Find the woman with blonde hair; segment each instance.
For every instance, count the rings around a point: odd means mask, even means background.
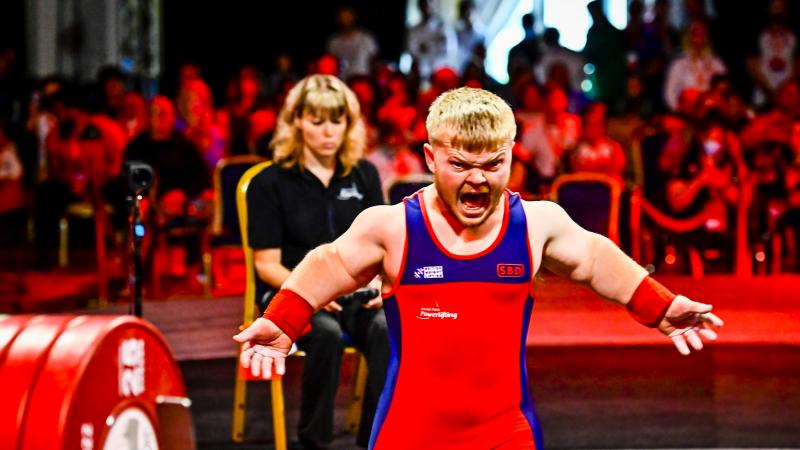
[[[271,144],[274,163],[253,178],[247,192],[249,244],[253,247],[258,278],[271,289],[277,290],[308,251],[321,244],[333,241],[346,230],[361,211],[383,201],[379,176],[374,166],[362,159],[366,142],[365,130],[358,102],[353,92],[338,78],[328,75],[310,75],[291,89],[281,110]],[[363,290],[333,303],[312,316],[311,331],[298,341],[298,346],[306,352],[302,382],[301,415],[298,427],[298,437],[303,448],[317,448],[332,442],[334,403],[343,348],[343,330],[364,354],[370,366],[357,444],[367,446],[375,410],[388,367],[389,347],[381,296],[375,291]]]

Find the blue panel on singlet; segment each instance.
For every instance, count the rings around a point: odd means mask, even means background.
[[[461,257],[457,259],[443,253],[433,240],[421,208],[421,191],[405,200],[405,208],[407,228],[407,255],[401,284],[412,285],[420,285],[459,282],[526,283],[531,281],[531,270],[527,239],[527,228],[525,214],[518,194],[506,193],[503,201],[507,203],[507,224],[500,242],[488,252],[476,257]]]

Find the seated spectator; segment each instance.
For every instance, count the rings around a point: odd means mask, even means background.
[[[758,54],[750,58],[747,63],[748,72],[756,85],[753,95],[753,101],[756,106],[763,106],[774,94],[778,87],[787,80],[797,75],[797,62],[795,57],[797,48],[797,36],[790,26],[789,22],[790,18],[786,0],[772,0],[769,5],[769,22],[758,36]]]
[[[249,115],[248,120],[249,124],[247,130],[247,147],[248,153],[263,156],[271,160],[272,152],[269,143],[273,135],[277,120],[277,115],[273,109],[265,106],[255,111]]]
[[[204,161],[202,155],[196,145],[177,131],[175,109],[171,100],[162,96],[155,96],[149,106],[149,131],[140,135],[129,144],[125,152],[125,161],[139,160],[152,166],[156,176],[156,198],[163,216],[159,218],[163,223],[187,217],[189,204],[192,200],[210,197],[211,178],[210,171]]]
[[[148,113],[146,103],[142,95],[137,92],[130,91],[125,94],[121,111],[117,121],[125,132],[127,136],[128,140],[132,140],[142,132],[146,130],[148,126]]]
[[[720,118],[713,114],[700,129],[695,140],[691,144],[666,185],[666,197],[673,216],[680,217],[690,217],[703,213],[705,220],[703,228],[681,235],[680,244],[693,245],[702,251],[708,250],[713,251],[721,256],[718,261],[725,264],[724,269],[730,269],[733,259],[732,242],[735,230],[734,226],[738,204],[742,199],[739,181],[746,175],[737,162],[735,149],[738,144],[736,137],[722,126]]]
[[[154,216],[145,219],[160,224],[157,228],[197,224],[201,225],[210,219],[213,196],[210,171],[197,147],[177,130],[175,126],[176,118],[174,105],[167,97],[155,96],[149,106],[150,127],[148,132],[141,134],[128,145],[125,154],[125,161],[139,160],[153,167],[156,176]],[[185,276],[188,267],[192,274],[200,273],[200,243],[196,237],[186,237],[182,247],[171,247],[168,266],[176,276]]]
[[[445,67],[453,67],[457,66],[458,46],[457,36],[453,28],[434,11],[438,5],[430,0],[418,0],[417,5],[421,16],[420,22],[408,29],[406,40],[406,51],[412,58],[422,81],[426,82],[436,70]]]
[[[584,62],[581,54],[560,45],[560,35],[558,30],[554,28],[547,28],[543,35],[543,40],[544,44],[543,48],[542,55],[535,67],[535,73],[537,81],[542,85],[546,84],[548,80],[557,76],[560,82],[559,85],[563,88],[569,85],[568,93],[573,89],[579,89],[581,83],[584,79]],[[555,75],[551,73],[553,66],[557,64],[561,66],[562,73]]]
[[[227,92],[227,105],[216,115],[219,128],[223,137],[227,142],[227,155],[245,154],[249,152],[248,141],[249,116],[260,107],[262,96],[262,76],[259,70],[251,66],[245,66],[229,81]]]
[[[371,33],[357,25],[357,17],[353,8],[345,6],[339,9],[337,13],[337,21],[339,29],[329,40],[327,44],[328,52],[339,59],[341,71],[339,75],[342,79],[347,80],[354,76],[365,76],[370,74],[373,60],[380,50],[377,42]]]
[[[790,145],[795,124],[800,117],[800,84],[795,80],[788,80],[781,85],[776,92],[773,101],[773,106],[767,111],[757,116],[749,125],[745,126],[741,133],[742,144],[746,148],[754,148],[767,141],[778,142]]]
[[[670,110],[675,111],[678,107],[678,99],[681,92],[688,88],[696,89],[702,93],[710,87],[711,80],[714,75],[726,73],[727,69],[721,59],[714,54],[711,47],[706,24],[702,21],[696,20],[689,24],[684,47],[684,54],[673,59],[669,67],[665,84],[664,93],[665,102]]]
[[[225,155],[227,144],[225,138],[226,134],[217,122],[210,89],[203,80],[193,79],[186,82],[182,87],[178,95],[178,109],[180,117],[175,124],[177,128],[184,136],[195,144],[203,156],[209,169],[213,170],[219,160]]]
[[[749,180],[752,184],[753,190],[753,198],[750,210],[750,235],[756,240],[766,241],[772,232],[776,231],[778,222],[791,206],[789,202],[789,193],[793,187],[792,178],[790,174],[793,154],[790,147],[784,143],[778,142],[765,142],[747,153],[747,159],[749,170]]]
[[[527,164],[528,176],[538,180],[527,184],[532,187],[538,186],[538,190],[543,192],[547,190],[550,183],[561,169],[561,159],[563,154],[575,146],[580,136],[581,122],[579,117],[567,112],[568,100],[566,94],[562,89],[556,87],[546,89],[544,96],[543,113],[539,119],[531,120],[520,132],[520,144],[526,154],[524,158],[530,162]]]
[[[124,104],[124,100],[126,92],[124,75],[116,66],[106,66],[100,69],[97,78],[100,100],[100,108],[103,113],[116,120],[121,114]]]
[[[0,244],[11,242],[18,240],[24,227],[26,216],[24,209],[25,202],[22,178],[23,174],[23,168],[19,158],[15,144],[8,135],[9,126],[4,120],[0,125]]]
[[[706,230],[723,232],[729,230],[729,209],[739,201],[739,189],[737,182],[741,170],[736,160],[738,142],[735,135],[728,134],[718,121],[712,118],[699,132],[696,140],[692,143],[687,152],[679,163],[671,168],[673,174],[672,178],[667,184],[667,197],[669,205],[676,216],[687,217],[702,212],[710,213],[712,218],[707,221]]]
[[[415,112],[412,107],[394,109],[394,114],[387,114],[384,120],[379,124],[380,130],[381,142],[376,148],[367,154],[366,159],[376,167],[380,176],[382,185],[386,188],[390,182],[397,178],[407,175],[425,173],[425,167],[421,158],[409,147],[410,137],[410,127],[415,117]]]
[[[55,246],[58,234],[58,222],[69,204],[74,202],[85,201],[97,206],[103,201],[104,189],[111,183],[115,182],[121,169],[122,156],[126,140],[124,132],[114,120],[104,114],[99,114],[92,108],[97,106],[88,104],[90,98],[85,90],[65,89],[54,95],[52,110],[56,112],[57,126],[50,131],[45,140],[47,168],[46,179],[36,186],[34,212],[37,240],[39,265],[46,267],[51,263],[48,252]]]
[[[312,75],[302,80],[291,90],[281,111],[272,144],[275,163],[254,177],[247,192],[249,244],[253,247],[256,270],[260,281],[277,291],[308,251],[321,244],[333,241],[348,228],[359,213],[368,207],[383,203],[378,174],[372,164],[361,159],[364,149],[365,136],[355,95],[342,81],[330,75]],[[312,315],[310,331],[298,340],[297,345],[306,352],[302,377],[302,393],[298,429],[299,447],[310,449],[325,448],[333,439],[334,406],[344,345],[343,331],[347,332],[366,357],[369,368],[357,445],[367,447],[373,419],[388,367],[389,347],[385,316],[382,309],[382,297],[378,297],[335,301]]]
[[[349,85],[355,94],[359,103],[367,134],[367,147],[368,151],[375,148],[378,144],[380,139],[380,133],[376,124],[376,97],[374,85],[370,77],[366,76],[355,76],[349,80]]]
[[[576,147],[568,152],[568,164],[571,172],[588,172],[604,174],[622,180],[626,162],[625,155],[619,143],[608,137],[607,130],[606,105],[598,102],[588,105],[583,114],[582,123],[582,133],[581,138]]]

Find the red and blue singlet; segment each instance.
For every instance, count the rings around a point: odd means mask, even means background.
[[[391,358],[386,382],[375,417],[370,445],[370,449],[542,449],[541,430],[529,395],[526,362],[526,336],[532,308],[531,281],[533,270],[524,209],[519,196],[507,191],[504,196],[504,221],[498,237],[486,250],[474,255],[454,255],[442,246],[432,229],[420,191],[405,200],[407,234],[404,259],[393,290],[385,296],[384,305],[390,336]]]

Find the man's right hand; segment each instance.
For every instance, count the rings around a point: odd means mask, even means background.
[[[336,301],[331,301],[331,302],[325,305],[322,309],[326,311],[331,313],[335,313],[342,312],[343,310],[342,306]]]
[[[283,375],[285,371],[285,359],[292,347],[292,340],[271,321],[265,318],[259,318],[247,328],[232,338],[236,341],[243,344],[240,360],[245,369],[249,368],[254,376],[268,379],[272,378],[272,369],[274,364],[276,375]]]

